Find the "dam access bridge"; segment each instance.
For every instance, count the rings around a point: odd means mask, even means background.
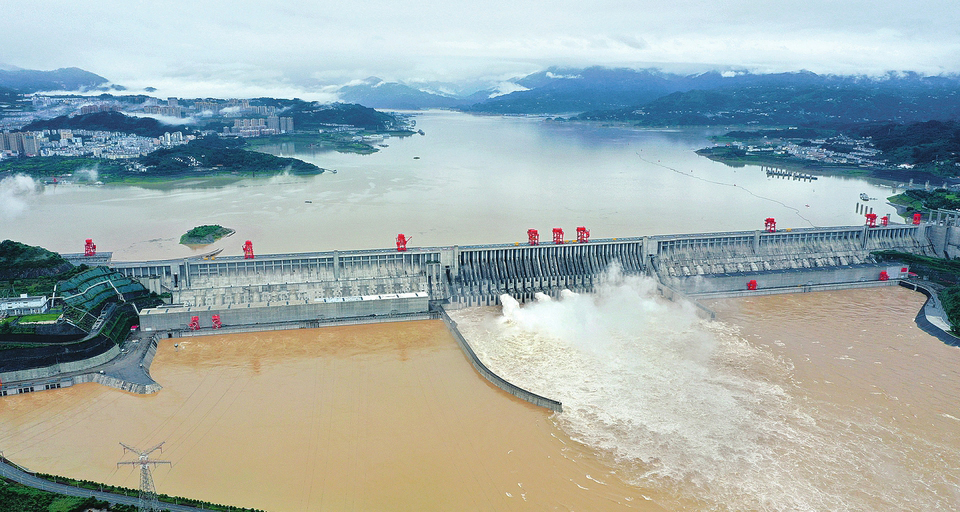
[[[276,324],[276,328],[313,327],[347,319],[372,321],[426,314],[433,300],[454,307],[497,304],[503,292],[523,301],[532,300],[537,292],[557,297],[561,290],[592,292],[604,278],[605,271],[615,265],[626,275],[648,275],[657,279],[663,289],[696,297],[815,289],[829,285],[849,285],[905,277],[906,268],[879,263],[871,252],[885,249],[932,256],[946,244],[930,240],[929,233],[943,239],[944,226],[891,224],[884,226],[859,226],[766,230],[599,239],[526,243],[297,253],[131,262],[108,262],[109,267],[140,280],[153,291],[172,293],[173,305],[141,312],[141,325],[144,330],[163,330],[188,334],[190,330]]]

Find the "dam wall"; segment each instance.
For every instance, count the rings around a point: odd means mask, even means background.
[[[534,246],[524,245],[472,246],[458,248],[454,258],[458,266],[447,276],[452,301],[466,306],[496,303],[500,294],[507,293],[522,302],[533,299],[536,292],[558,295],[560,290],[592,291],[603,273],[613,263],[618,263],[624,273],[642,273],[645,268],[644,238],[623,238],[592,241],[588,243],[547,244]]]
[[[330,319],[392,314],[394,307],[348,304],[348,298],[382,296],[414,293],[427,295],[413,306],[397,309],[398,314],[427,311],[426,301],[446,304],[448,308],[498,304],[500,294],[507,293],[524,303],[538,293],[556,296],[564,289],[590,293],[604,278],[604,272],[616,264],[625,275],[647,274],[684,295],[745,290],[748,281],[756,279],[760,287],[766,289],[877,281],[881,270],[871,252],[884,249],[934,256],[943,226],[933,223],[921,225],[858,226],[667,235],[577,241],[434,247],[414,247],[402,252],[392,249],[257,255],[253,260],[237,256],[139,262],[110,262],[110,266],[123,274],[147,280],[152,287],[171,292],[176,309],[143,315],[146,327],[161,330],[184,329],[192,316],[199,316],[202,326],[209,326],[212,315],[219,314],[224,325],[229,326],[326,321]],[[927,232],[937,235],[932,243]]]
[[[951,259],[960,257],[960,212],[949,210],[937,210],[929,212],[927,226],[928,236],[936,256]]]
[[[381,317],[394,317],[429,312],[429,295],[424,292],[371,296],[323,298],[310,301],[287,301],[262,303],[228,304],[222,307],[206,306],[181,306],[153,308],[141,310],[140,329],[145,332],[186,330],[194,316],[200,321],[196,330],[214,330],[213,316],[217,314],[221,322],[221,332],[232,332],[234,328],[262,325],[287,324],[300,326],[303,322],[313,322],[306,326],[316,327],[325,322],[347,319],[363,319]]]

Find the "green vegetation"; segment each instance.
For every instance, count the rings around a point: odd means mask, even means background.
[[[26,174],[35,178],[50,181],[55,177],[60,179],[82,169],[96,169],[103,178],[124,173],[134,161],[113,160],[82,157],[49,156],[51,157],[16,158],[0,160],[0,172],[7,171]]]
[[[166,133],[172,133],[178,131],[185,133],[193,133],[193,129],[183,126],[173,126],[164,124],[152,118],[144,118],[127,116],[119,112],[100,112],[71,116],[62,116],[47,120],[34,121],[21,129],[25,131],[32,131],[70,129],[79,129],[95,131],[122,132],[147,137],[158,137]]]
[[[896,124],[892,123],[862,126],[857,130],[862,136],[871,137],[876,148],[880,149],[886,159],[894,165],[907,164],[912,165],[916,169],[943,176],[955,176],[960,174],[960,121],[929,121],[909,124]]]
[[[951,325],[951,334],[960,335],[960,286],[953,286],[943,290],[938,293],[941,303],[947,315]]]
[[[31,246],[10,240],[5,240],[0,243],[0,279],[10,279],[25,276],[46,276],[56,274],[73,266],[57,253],[35,246]]]
[[[214,170],[216,172],[228,171],[235,172],[262,172],[273,173],[287,171],[297,174],[318,174],[324,172],[315,165],[297,159],[278,157],[263,153],[240,149],[247,143],[241,138],[223,138],[213,135],[193,140],[184,145],[160,149],[140,158],[140,162],[149,168],[148,172],[154,175],[181,175],[185,172],[197,171],[201,168]]]
[[[90,498],[84,498],[61,495],[36,489],[7,480],[0,479],[0,512],[81,512],[91,509],[106,510],[120,512],[130,512],[135,511],[137,507],[121,506],[124,508],[111,508],[109,503]]]
[[[85,331],[90,332],[100,313],[115,303],[123,303],[110,316],[104,325],[101,334],[120,344],[126,337],[130,326],[137,323],[137,313],[133,306],[139,309],[157,306],[162,302],[157,295],[150,292],[138,281],[105,267],[97,267],[60,283],[60,294],[64,303],[64,317],[77,327]]]
[[[719,125],[802,126],[840,127],[854,121],[885,122],[895,118],[913,121],[957,118],[960,113],[960,105],[955,101],[959,86],[955,83],[944,83],[942,87],[898,87],[894,84],[873,83],[832,85],[811,82],[806,84],[787,84],[728,87],[710,90],[692,90],[664,95],[652,101],[621,109],[587,112],[577,116],[576,120],[611,121],[627,121],[642,126],[714,126]]]
[[[273,135],[247,139],[248,144],[255,150],[269,152],[269,147],[281,144],[293,144],[302,148],[308,148],[321,151],[336,151],[342,153],[370,154],[379,151],[376,147],[361,141],[352,140],[352,134],[346,136],[341,133],[325,132],[323,133],[308,133]]]
[[[55,321],[60,317],[60,313],[48,313],[46,314],[38,314],[24,315],[20,317],[20,324],[29,323],[37,323]]]
[[[183,145],[160,149],[137,159],[113,160],[78,157],[42,157],[7,159],[0,162],[0,171],[8,171],[26,174],[49,182],[54,177],[62,177],[83,169],[96,169],[100,182],[109,183],[138,184],[142,182],[168,182],[172,179],[184,179],[207,178],[225,175],[237,176],[248,173],[254,177],[259,173],[271,175],[286,171],[294,174],[309,175],[323,173],[322,169],[313,164],[297,159],[279,157],[265,153],[243,149],[247,141],[239,138],[222,138],[214,135],[193,140]]]
[[[219,239],[234,233],[234,230],[223,227],[219,225],[201,225],[193,228],[182,236],[179,243],[187,245],[203,245],[210,244]]]
[[[904,207],[903,217],[908,217],[918,211],[941,209],[956,210],[960,209],[960,195],[945,189],[936,189],[932,191],[928,191],[920,189],[913,189],[888,198],[890,202]]]
[[[137,507],[132,505],[113,504],[91,497],[84,498],[62,495],[29,487],[9,480],[0,479],[0,512],[82,512],[88,510],[97,510],[113,512],[136,512]],[[38,473],[36,476],[50,481],[84,489],[108,492],[133,497],[138,497],[138,490],[102,484],[90,481],[72,479]],[[158,498],[161,503],[180,504],[208,510],[227,512],[263,512],[256,509],[217,504],[204,501],[158,494]]]
[[[27,278],[10,278],[0,281],[0,297],[15,297],[25,293],[31,296],[51,296],[58,281],[69,279],[89,269],[85,264],[78,267],[71,267],[67,270],[58,274],[46,276]]]
[[[134,497],[139,496],[139,491],[134,489],[102,484],[97,482],[67,478],[49,474],[37,473],[36,476],[47,480],[65,484],[71,486],[85,489],[98,490]],[[188,498],[176,497],[158,493],[158,498],[161,503],[175,503],[210,510],[228,512],[263,512],[257,509],[238,507],[207,502]]]
[[[937,289],[938,295],[952,327],[950,332],[960,336],[960,260],[950,260],[893,251],[879,251],[872,253],[881,261],[889,261],[902,262],[910,265],[911,271],[926,279]]]
[[[716,146],[702,149],[696,151],[697,154],[732,167],[743,167],[747,165],[769,165],[793,171],[819,171],[827,173],[836,172],[841,172],[845,175],[869,175],[870,170],[847,164],[826,164],[802,159],[786,154],[777,154],[772,151],[758,152],[751,152],[732,146]]]
[[[282,115],[293,117],[295,129],[303,131],[315,131],[334,125],[347,125],[373,132],[381,132],[403,128],[403,122],[396,116],[357,104],[336,103],[332,104],[322,104],[295,100],[285,105],[287,108]]]

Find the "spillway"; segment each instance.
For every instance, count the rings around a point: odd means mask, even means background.
[[[563,289],[590,293],[605,270],[616,264],[624,274],[653,275],[665,289],[693,296],[728,296],[747,292],[747,282],[756,281],[757,293],[778,292],[800,287],[806,292],[819,286],[876,282],[884,272],[895,280],[906,274],[879,261],[873,253],[881,249],[928,255],[938,254],[937,248],[949,244],[936,239],[946,228],[935,224],[913,225],[893,224],[874,227],[863,226],[665,235],[591,240],[587,243],[567,242],[524,243],[410,248],[404,251],[390,249],[258,255],[250,260],[241,256],[134,262],[108,262],[111,267],[128,276],[140,278],[153,292],[170,292],[179,311],[169,311],[162,329],[184,328],[194,315],[207,322],[217,313],[225,326],[264,323],[281,309],[296,306],[298,311],[289,321],[313,321],[339,315],[328,305],[331,301],[359,302],[346,313],[355,317],[381,317],[427,311],[429,303],[443,303],[449,308],[497,304],[501,294],[507,293],[524,303],[539,293],[555,296]],[[402,295],[410,300],[386,302]]]

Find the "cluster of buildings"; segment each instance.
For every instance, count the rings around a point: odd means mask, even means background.
[[[233,127],[225,127],[222,134],[229,135],[238,135],[242,137],[254,137],[290,133],[294,132],[293,117],[280,117],[275,115],[271,115],[266,118],[249,118],[235,119]]]
[[[0,133],[0,158],[23,156],[43,156],[90,157],[112,159],[126,159],[140,157],[160,148],[184,144],[196,138],[192,135],[185,135],[181,132],[166,133],[160,137],[152,138],[117,132],[60,129],[31,132],[18,132]]]
[[[880,158],[881,151],[874,148],[870,139],[855,139],[842,135],[825,139],[814,139],[802,142],[783,141],[777,140],[758,146],[735,141],[732,145],[749,153],[772,153],[778,155],[787,155],[806,160],[814,161],[825,164],[839,164],[854,165],[862,167],[881,167],[886,165],[887,161]]]
[[[178,132],[168,133],[156,138],[145,137],[115,132],[80,130],[48,130],[32,132],[20,131],[21,127],[34,121],[67,115],[79,115],[115,111],[137,114],[156,115],[182,119],[219,117],[233,120],[233,126],[225,126],[221,135],[251,137],[292,133],[294,129],[293,118],[279,115],[282,111],[273,105],[251,105],[249,99],[202,99],[190,100],[171,97],[166,99],[98,98],[36,95],[31,98],[33,110],[6,115],[0,121],[0,158],[46,156],[92,157],[113,159],[134,158],[145,155],[159,148],[186,143],[194,138]]]
[[[31,132],[6,132],[0,134],[0,158],[22,155],[25,156],[36,156],[39,152],[39,143],[35,134]]]

